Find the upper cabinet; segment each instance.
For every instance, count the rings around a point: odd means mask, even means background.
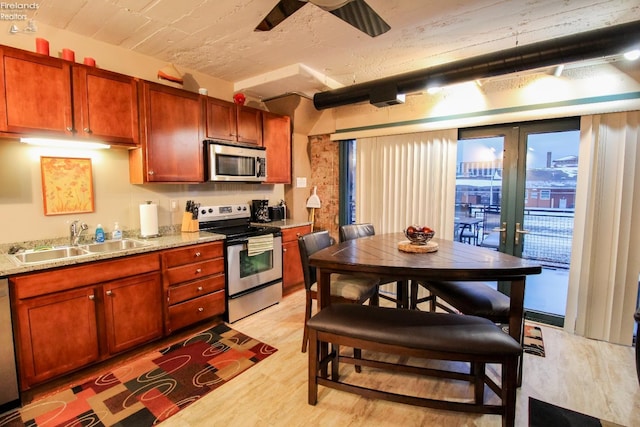
[[[74,112],[77,134],[114,143],[134,145],[139,144],[138,84],[136,80],[127,76],[86,66],[73,66]]]
[[[50,57],[2,47],[2,67],[0,68],[3,97],[0,109],[1,119],[0,130],[8,132],[25,133],[32,131],[41,131],[50,135],[72,136],[74,127],[72,111],[71,94],[71,67],[70,63]]]
[[[137,184],[151,182],[191,182],[195,183],[204,181],[203,139],[204,119],[203,103],[199,94],[150,82],[142,82],[142,104],[141,108],[143,120],[141,128],[141,141],[140,148],[130,151],[130,182]]]
[[[262,121],[261,110],[250,107],[237,105],[235,103],[208,97],[206,99],[206,138],[236,142],[258,146],[262,146]]]
[[[0,83],[2,91],[0,106],[0,131],[33,136],[38,135],[72,137],[99,140],[113,144],[134,145],[139,142],[137,84],[134,78],[34,53],[1,46],[2,64],[0,71]]]
[[[243,143],[250,144],[258,146],[262,146],[263,142],[261,110],[245,106],[236,105],[237,133],[237,141]]]
[[[267,178],[265,183],[278,183],[291,184],[291,138],[290,117],[279,115],[262,110],[263,144],[266,149],[267,159]]]
[[[206,99],[206,137],[210,139],[219,139],[229,141],[237,141],[236,135],[237,133],[236,126],[235,105],[234,103],[208,97]]]

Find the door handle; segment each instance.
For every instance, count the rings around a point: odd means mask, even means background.
[[[521,228],[521,224],[520,223],[516,223],[515,238],[515,245],[519,245],[521,241],[520,239],[520,235],[523,234],[527,234],[530,232],[527,230],[525,230]]]
[[[504,222],[502,223],[502,227],[497,227],[492,229],[492,231],[500,232],[500,238],[501,242],[503,245],[506,244],[506,238],[507,224],[508,223]]]

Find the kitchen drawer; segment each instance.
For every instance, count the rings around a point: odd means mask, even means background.
[[[224,273],[224,258],[217,258],[210,260],[201,262],[197,262],[173,268],[166,270],[166,277],[170,285],[176,284],[187,281],[199,279],[213,274]]]
[[[163,259],[165,267],[168,268],[186,264],[215,258],[223,256],[223,242],[215,242],[213,243],[197,245],[165,251],[163,254]]]
[[[174,304],[205,295],[212,292],[224,289],[225,283],[225,277],[223,273],[218,275],[176,286],[169,287],[169,294],[168,301],[170,305]]]
[[[169,328],[168,333],[171,333],[186,326],[190,325],[214,316],[221,315],[225,310],[225,293],[223,290],[181,303],[173,305],[169,307]]]
[[[160,259],[157,253],[142,254],[84,264],[76,266],[58,268],[11,278],[17,298],[24,299],[82,287],[97,283],[111,281],[160,270]]]
[[[282,235],[282,242],[284,243],[294,241],[296,241],[299,236],[307,234],[311,232],[311,225],[296,227],[281,229]]]

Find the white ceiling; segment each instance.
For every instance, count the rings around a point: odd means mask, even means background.
[[[41,0],[33,17],[36,21],[122,47],[234,83],[234,88],[264,99],[290,92],[302,92],[310,95],[316,91],[359,83],[491,52],[562,36],[640,20],[640,1],[633,0],[367,0],[368,4],[391,26],[391,30],[373,39],[315,5],[307,4],[270,32],[255,32],[254,28],[276,4],[278,0]]]

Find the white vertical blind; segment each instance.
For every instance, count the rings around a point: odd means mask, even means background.
[[[587,116],[582,118],[574,233],[565,328],[572,332],[591,338],[629,345],[632,339],[640,266],[640,111]]]
[[[436,230],[436,237],[452,239],[453,234],[454,220],[455,180],[457,129],[439,131],[358,139],[356,145],[356,222],[371,222],[376,229],[376,233],[381,233],[401,231],[409,225],[413,224],[426,225]]]

